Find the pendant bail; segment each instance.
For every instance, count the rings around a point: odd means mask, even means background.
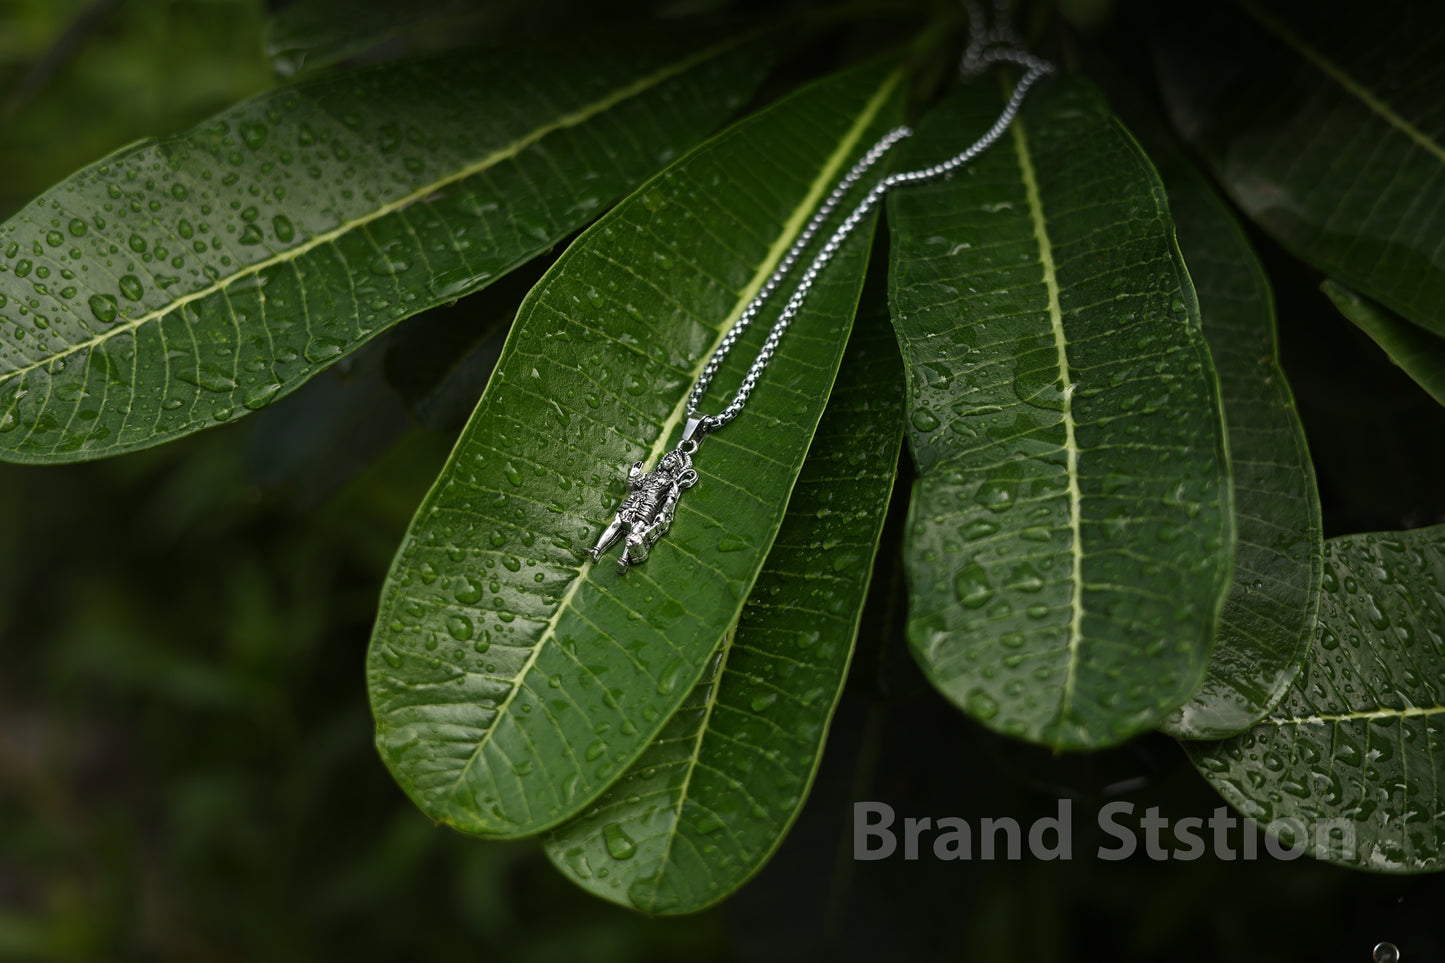
[[[700,440],[705,432],[704,423],[707,416],[688,416],[679,446],[692,442],[695,446]]]

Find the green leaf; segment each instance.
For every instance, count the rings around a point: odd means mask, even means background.
[[[695,460],[701,479],[680,501],[672,528],[642,565],[620,574],[612,557],[594,566],[585,554],[619,507],[627,468],[638,458],[651,465],[680,435],[687,393],[716,346],[838,179],[899,115],[904,73],[884,64],[859,68],[803,90],[715,138],[645,185],[571,245],[524,302],[487,389],[449,462],[418,512],[386,582],[367,666],[379,751],[404,790],[432,818],[476,834],[517,836],[539,832],[577,814],[632,764],[690,692],[740,610],[782,521],[785,506],[836,374],[864,274],[871,232],[865,223],[824,273],[740,418],[705,441]],[[766,314],[732,354],[711,391],[712,406],[731,395],[772,323]]]
[[[1296,255],[1437,334],[1445,334],[1445,211],[1438,198],[1445,178],[1445,119],[1438,109],[1445,72],[1445,5],[1383,0],[1364,12],[1371,30],[1360,30],[1360,17],[1328,15],[1309,0],[1241,0],[1236,4],[1192,5],[1160,43],[1157,60],[1175,125],[1201,152],[1231,197],[1251,218]]]
[[[1303,670],[1283,702],[1264,721],[1243,735],[1218,743],[1188,745],[1189,754],[1206,779],[1237,809],[1262,823],[1290,818],[1302,826],[1311,856],[1375,871],[1416,872],[1445,869],[1445,781],[1445,739],[1439,724],[1445,708],[1445,525],[1432,528],[1334,537],[1325,543],[1324,590],[1317,633]],[[1332,837],[1328,820],[1346,828]],[[1341,835],[1354,840],[1352,854],[1342,844]]]
[[[902,443],[902,368],[883,304],[860,319],[849,344],[840,376],[788,505],[787,515],[739,620],[712,661],[709,672],[631,769],[583,816],[561,826],[546,842],[553,864],[598,896],[651,913],[676,914],[697,911],[733,893],[763,865],[788,831],[807,797],[852,653]]]
[[[1412,325],[1392,312],[1340,283],[1327,279],[1320,287],[1345,317],[1361,329],[1385,351],[1388,357],[1439,403],[1445,406],[1445,341]]]
[[[278,76],[291,77],[305,70],[315,70],[336,64],[421,24],[466,11],[472,5],[466,0],[413,0],[402,5],[390,0],[302,0],[284,8],[268,22],[263,43],[265,54]],[[489,13],[501,8],[510,14],[515,3],[491,3]]]
[[[187,133],[127,148],[57,185],[0,228],[0,459],[37,462],[75,461],[143,448],[263,407],[403,317],[479,289],[568,234],[735,109],[757,82],[766,56],[761,42],[735,38],[706,47],[671,32],[600,45],[583,61],[556,40],[483,56],[473,52],[355,72],[253,98]]]
[[[1234,539],[1227,460],[1217,383],[1200,327],[1194,292],[1176,246],[1162,188],[1152,167],[1094,90],[1080,79],[1043,81],[1004,138],[953,179],[893,195],[893,311],[908,374],[912,448],[919,467],[905,549],[911,588],[910,643],[927,676],[946,696],[991,728],[1063,749],[1109,745],[1152,726],[1188,698],[1203,674],[1228,580]],[[1006,92],[980,81],[932,112],[912,145],[911,162],[927,163],[952,153],[995,120]]]
[[[1144,141],[1165,182],[1180,245],[1199,299],[1203,329],[1219,377],[1228,433],[1238,536],[1232,583],[1221,616],[1216,644],[1201,688],[1160,728],[1180,738],[1215,738],[1235,734],[1260,720],[1284,695],[1297,672],[1314,630],[1321,575],[1322,520],[1312,463],[1291,390],[1279,363],[1275,317],[1269,281],[1235,218],[1206,181],[1174,145],[1161,136]]]

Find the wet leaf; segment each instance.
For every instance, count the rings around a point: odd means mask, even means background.
[[[1284,372],[1280,366],[1272,295],[1266,275],[1233,215],[1173,143],[1146,134],[1144,143],[1164,179],[1180,245],[1199,298],[1203,329],[1219,378],[1229,438],[1238,539],[1231,585],[1204,681],[1188,702],[1161,725],[1165,731],[1182,738],[1215,738],[1235,734],[1260,720],[1283,696],[1296,675],[1314,629],[1320,586],[1322,530],[1320,504],[1306,440]]]
[[[1220,402],[1192,288],[1174,239],[1162,187],[1152,167],[1097,94],[1081,79],[1044,80],[1004,139],[952,179],[892,196],[893,311],[908,373],[911,445],[919,467],[905,548],[911,587],[910,642],[923,669],[943,694],[991,728],[1062,749],[1114,744],[1157,723],[1191,694],[1203,674],[1228,581],[1234,537]],[[994,122],[1005,93],[996,83],[980,81],[930,113],[910,149],[912,163],[936,161]]]
[[[1409,323],[1381,305],[1332,280],[1327,280],[1320,286],[1342,314],[1368,335],[1407,374],[1440,404],[1445,405],[1445,340]]]
[[[486,391],[450,460],[417,515],[386,582],[367,664],[379,751],[402,787],[430,817],[471,833],[513,836],[540,832],[577,814],[635,761],[690,692],[739,612],[774,538],[842,356],[867,259],[871,221],[850,238],[794,322],[742,416],[703,443],[695,463],[701,479],[678,503],[676,520],[645,563],[621,574],[612,555],[593,565],[585,554],[619,507],[629,466],[640,458],[649,466],[680,437],[687,394],[713,350],[844,170],[899,117],[903,73],[875,63],[813,85],[722,134],[651,180],[573,243],[524,302]],[[731,355],[704,407],[716,411],[736,387],[771,324],[769,311]]]
[[[0,459],[39,462],[77,461],[147,447],[266,406],[400,319],[479,289],[565,236],[736,109],[756,83],[766,57],[759,41],[690,39],[670,32],[604,44],[585,60],[559,54],[566,41],[546,40],[480,57],[475,51],[365,70],[275,91],[232,108],[187,133],[127,148],[61,182],[0,228]]]
[[[735,629],[727,636],[708,673],[646,751],[585,815],[563,825],[546,840],[548,854],[561,871],[598,896],[654,914],[693,913],[731,894],[763,865],[791,826],[808,794],[852,653],[902,442],[902,369],[881,296],[875,308],[857,321],[837,384],[789,502],[786,517]],[[614,842],[624,837],[633,842],[636,853],[618,860]]]
[[[1286,697],[1267,719],[1243,735],[1218,743],[1188,744],[1189,754],[1203,775],[1236,808],[1260,822],[1295,819],[1307,852],[1318,858],[1381,872],[1419,872],[1445,869],[1445,787],[1439,776],[1445,765],[1445,636],[1445,526],[1406,531],[1342,536],[1325,542],[1324,587],[1317,632],[1303,670]]]
[[[1192,4],[1160,38],[1156,58],[1175,125],[1200,151],[1236,204],[1292,253],[1436,334],[1445,334],[1445,212],[1438,199],[1445,168],[1445,129],[1438,109],[1445,52],[1445,4],[1385,0],[1368,6],[1368,30],[1362,31],[1360,16],[1327,15],[1310,0],[1244,0],[1236,4]]]

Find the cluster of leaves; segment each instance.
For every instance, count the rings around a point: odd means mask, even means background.
[[[957,176],[890,196],[885,239],[867,221],[832,261],[745,411],[698,454],[700,480],[647,564],[624,575],[584,554],[623,494],[624,467],[675,444],[688,391],[713,350],[845,170],[893,125],[919,118],[895,165],[919,167],[953,154],[996,118],[1014,79],[1004,70],[964,86],[944,77],[966,25],[956,10],[832,11],[789,21],[632,22],[613,33],[555,34],[305,78],[225,111],[188,133],[127,147],[46,191],[0,229],[0,458],[40,464],[134,452],[268,406],[402,320],[483,289],[583,229],[523,298],[481,399],[401,544],[385,585],[366,666],[379,750],[402,788],[432,818],[485,838],[543,835],[552,861],[586,890],[651,913],[688,913],[732,893],[769,858],[805,800],[851,657],[875,560],[902,552],[912,652],[936,689],[986,728],[1056,749],[1100,749],[1163,728],[1232,804],[1258,820],[1348,818],[1358,827],[1357,850],[1316,854],[1367,868],[1416,872],[1440,867],[1445,666],[1445,527],[1324,538],[1311,460],[1278,359],[1270,283],[1235,215],[1239,212],[1328,279],[1332,299],[1426,389],[1441,397],[1445,291],[1441,250],[1440,14],[1400,2],[1365,40],[1298,1],[1191,9],[1149,27],[1155,67],[1137,78],[1098,68],[1065,22],[1044,16],[1037,46],[1075,68],[1039,84],[1005,138]],[[288,74],[331,60],[281,22],[270,48]],[[899,471],[915,473],[900,545],[880,540]],[[767,314],[718,376],[715,398],[729,396],[765,332]],[[839,49],[833,73],[800,81],[798,51],[822,42]],[[352,33],[331,46],[336,57],[370,44]],[[380,17],[353,26],[388,31],[403,22]],[[1157,91],[1175,134],[1150,109]]]

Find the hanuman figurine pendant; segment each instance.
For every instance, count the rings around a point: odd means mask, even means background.
[[[692,466],[691,455],[697,451],[698,442],[694,436],[699,419],[689,419],[687,431],[678,446],[661,457],[656,468],[645,473],[643,461],[634,462],[628,477],[629,492],[616,513],[615,518],[603,532],[589,554],[595,562],[625,533],[625,545],[617,563],[621,571],[645,561],[652,546],[670,527],[681,493],[694,485],[700,476]]]

